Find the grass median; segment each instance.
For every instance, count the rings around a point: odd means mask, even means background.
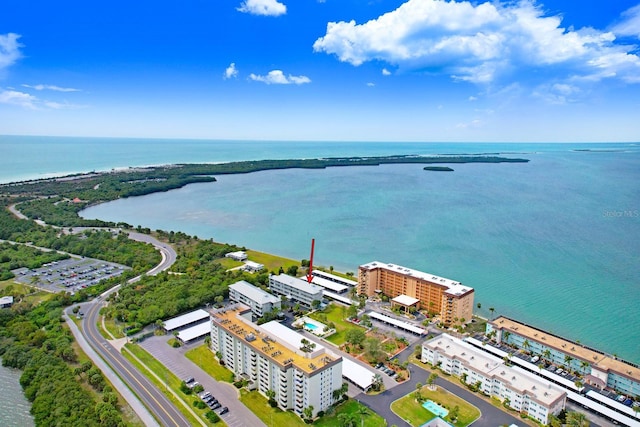
[[[180,387],[182,380],[176,376],[163,365],[147,352],[136,344],[126,344],[122,354],[135,366],[153,383],[155,384],[189,421],[190,425],[211,424],[205,417],[209,409],[199,409],[193,406],[194,401],[198,401],[198,397],[193,395],[187,395],[180,391]],[[196,419],[190,411],[186,409],[183,402],[192,409],[191,410],[202,418]],[[221,420],[212,425],[219,426],[227,425]],[[148,370],[151,370],[155,375],[151,375]],[[182,402],[177,399],[176,394],[182,400]],[[172,390],[176,395],[175,395],[169,390]],[[145,365],[141,366],[140,362]]]

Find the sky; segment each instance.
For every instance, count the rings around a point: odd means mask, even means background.
[[[158,0],[91,2],[81,1],[3,0],[0,11],[0,135],[41,135],[260,140],[496,142],[640,142],[640,2],[636,1],[569,0],[476,2],[421,0]]]

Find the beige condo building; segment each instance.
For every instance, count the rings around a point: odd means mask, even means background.
[[[470,321],[472,317],[474,298],[474,288],[462,285],[462,283],[398,265],[375,261],[359,266],[358,272],[358,291],[360,295],[372,296],[378,293],[394,298],[404,295],[418,300],[416,304],[418,308],[438,313],[446,325],[457,321]]]

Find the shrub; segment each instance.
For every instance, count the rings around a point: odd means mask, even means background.
[[[323,417],[325,414],[325,412],[321,410],[321,411],[318,412],[317,415],[318,418]]]
[[[208,420],[213,424],[214,424],[220,421],[220,419],[218,415],[213,411],[208,411],[205,415]]]
[[[200,384],[198,384],[191,390],[195,393],[199,393],[203,391],[204,391],[204,387]]]

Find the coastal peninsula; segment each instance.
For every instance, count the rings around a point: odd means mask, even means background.
[[[527,163],[529,159],[482,155],[430,156],[403,155],[376,157],[348,157],[246,161],[215,164],[181,164],[144,167],[133,167],[128,169],[78,174],[55,178],[25,181],[0,185],[0,195],[11,195],[20,205],[20,211],[27,216],[57,226],[114,226],[111,222],[81,219],[77,213],[89,206],[121,198],[139,196],[181,188],[192,183],[216,182],[215,175],[248,173],[268,170],[291,169],[323,169],[328,167],[361,166],[378,166],[386,164],[429,164],[496,163]]]
[[[451,168],[446,166],[427,166],[423,168],[423,170],[428,171],[447,172],[452,172],[455,170]]]

